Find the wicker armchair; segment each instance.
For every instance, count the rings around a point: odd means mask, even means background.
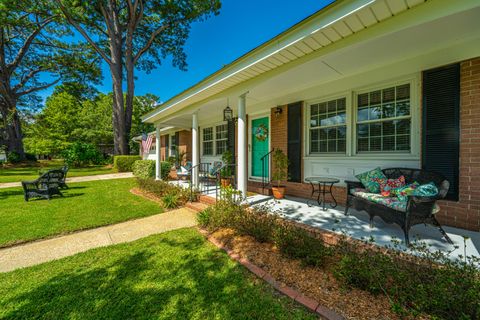
[[[381,204],[375,203],[364,198],[357,197],[350,192],[355,188],[364,188],[363,184],[358,181],[344,181],[347,185],[347,200],[345,210],[347,216],[349,208],[353,208],[359,211],[366,211],[369,215],[370,221],[370,225],[373,226],[373,217],[378,216],[387,223],[399,225],[403,229],[406,245],[409,245],[409,231],[411,226],[424,223],[428,223],[437,227],[448,243],[454,244],[444,230],[436,218],[434,211],[436,201],[445,197],[449,188],[449,182],[440,174],[419,169],[401,168],[391,168],[382,170],[385,175],[388,179],[394,179],[404,175],[407,184],[415,182],[422,184],[432,182],[437,186],[439,193],[434,197],[428,197],[408,196],[408,199],[405,212],[393,209]]]
[[[51,170],[43,174],[37,179],[33,181],[22,181],[22,186],[24,190],[24,198],[26,202],[31,198],[43,198],[50,199],[53,195],[57,194],[63,196],[60,190],[61,187],[65,185],[65,172],[60,169],[54,169],[56,170]]]

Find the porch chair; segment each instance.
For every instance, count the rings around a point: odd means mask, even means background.
[[[179,170],[177,170],[177,176],[182,179],[185,180],[186,180],[190,177],[191,173],[190,171],[192,167],[192,163],[189,161],[187,161],[185,165],[186,166],[180,166]]]

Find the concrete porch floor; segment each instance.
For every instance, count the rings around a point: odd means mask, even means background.
[[[403,242],[404,238],[402,229],[399,226],[387,224],[379,217],[375,217],[373,229],[369,227],[369,218],[367,212],[360,212],[353,209],[349,209],[349,215],[345,217],[343,207],[337,206],[334,210],[327,205],[327,210],[325,211],[314,201],[309,201],[310,207],[307,203],[308,200],[294,197],[287,197],[281,200],[276,200],[271,197],[260,195],[257,195],[247,198],[247,202],[252,206],[261,205],[268,205],[274,213],[286,218],[318,228],[348,235],[353,238],[367,240],[372,237],[377,245],[382,246],[393,245],[392,240],[394,239],[403,241],[398,248],[402,250],[406,250],[415,253],[407,249]],[[445,252],[453,250],[450,257],[455,258],[466,255],[480,257],[480,232],[471,231],[445,226],[444,229],[454,243],[454,245],[449,244],[443,238],[438,229],[430,225],[421,225],[413,226],[410,230],[410,242],[421,241],[429,245],[430,249],[434,251],[440,250]],[[468,237],[465,241],[464,237]],[[457,250],[454,246],[458,246]]]

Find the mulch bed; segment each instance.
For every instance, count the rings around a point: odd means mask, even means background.
[[[272,275],[275,280],[293,288],[307,296],[314,299],[324,306],[336,311],[347,319],[403,319],[391,311],[391,307],[387,297],[381,295],[375,296],[357,289],[346,289],[341,287],[327,267],[325,269],[303,266],[300,261],[286,258],[282,256],[274,245],[267,243],[261,243],[249,236],[240,236],[230,229],[221,229],[210,235],[224,246]]]
[[[135,195],[142,197],[148,200],[153,201],[160,204],[163,204],[162,200],[159,197],[152,193],[150,193],[140,189],[140,188],[135,187],[135,188],[130,189],[130,192]]]

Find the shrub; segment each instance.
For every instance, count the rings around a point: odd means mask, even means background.
[[[211,215],[212,207],[209,207],[198,213],[196,218],[198,223],[200,227],[205,228],[211,223]]]
[[[155,167],[156,161],[154,160],[137,160],[132,164],[133,173],[136,177],[144,179],[153,178],[155,177]]]
[[[162,197],[162,202],[164,207],[168,209],[170,209],[177,208],[179,205],[179,195],[178,195],[174,193],[168,193]]]
[[[14,151],[10,152],[8,152],[7,157],[7,162],[12,163],[12,164],[19,163],[21,160],[20,154]]]
[[[266,207],[257,207],[249,210],[246,208],[242,208],[234,218],[232,227],[238,231],[241,234],[249,235],[261,242],[269,242],[273,241],[275,227],[277,222],[277,220],[275,216],[269,213]]]
[[[170,162],[166,161],[162,161],[161,164],[161,176],[162,180],[167,180],[169,176],[172,166],[172,165]]]
[[[351,245],[343,245],[338,248],[342,257],[335,269],[334,274],[336,278],[346,285],[362,289],[374,294],[386,294],[392,303],[392,308],[399,313],[409,313],[415,316],[420,313],[425,313],[439,319],[480,319],[480,301],[479,297],[480,285],[479,263],[478,258],[469,258],[463,261],[451,260],[448,255],[441,252],[431,253],[426,246],[418,246],[413,248],[420,257],[406,258],[396,251],[386,252],[371,249],[363,250]]]
[[[158,197],[163,201],[165,196],[170,195],[176,195],[176,207],[182,205],[188,201],[190,197],[190,190],[173,185],[165,181],[159,181],[152,179],[147,179],[137,178],[137,184],[139,188],[145,191],[152,193]],[[171,199],[167,199],[168,202]]]
[[[37,157],[34,154],[30,153],[25,153],[25,156],[26,160],[31,161],[37,161]]]
[[[331,253],[331,249],[326,247],[322,239],[320,239],[306,230],[300,227],[284,221],[280,221],[277,225],[275,232],[274,239],[275,244],[282,254],[292,258],[299,259],[306,265],[317,266],[323,266],[326,262],[327,258]]]
[[[119,172],[128,172],[132,171],[132,167],[134,162],[141,159],[142,158],[138,155],[117,155],[119,156],[114,156],[114,168]]]
[[[80,167],[91,164],[98,164],[102,162],[102,157],[100,153],[97,149],[93,144],[78,142],[74,142],[62,152],[63,157],[66,164],[70,166],[76,167]]]

